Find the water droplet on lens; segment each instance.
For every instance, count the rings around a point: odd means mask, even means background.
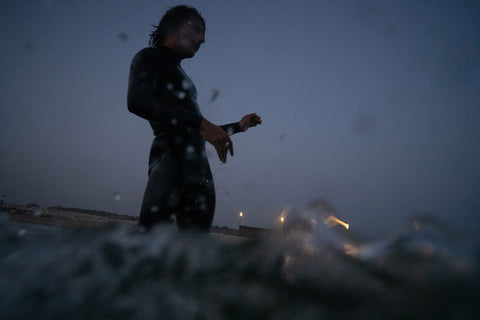
[[[38,217],[42,215],[43,214],[43,210],[40,208],[37,209],[33,211],[35,212],[33,212],[34,216]]]
[[[113,199],[116,201],[120,201],[122,197],[122,195],[118,192],[117,192],[113,194]]]
[[[218,97],[219,93],[219,91],[218,90],[214,88],[214,89],[211,90],[210,97],[210,102],[212,102]]]
[[[192,85],[191,82],[186,79],[182,81],[182,87],[184,90],[188,90],[191,86]]]
[[[18,236],[21,237],[25,235],[26,233],[26,229],[20,229],[17,233]]]
[[[120,32],[118,35],[119,38],[123,41],[127,41],[128,39],[128,35],[124,32]]]
[[[159,207],[157,206],[151,206],[150,208],[150,212],[153,213],[155,213],[159,211]]]
[[[171,120],[171,124],[175,126],[176,124],[177,126],[178,120],[176,118],[172,118]]]
[[[172,83],[167,83],[166,87],[168,91],[169,89],[169,91],[173,90],[174,86]]]
[[[177,93],[177,97],[180,99],[184,99],[186,97],[186,93],[182,91],[180,91]]]

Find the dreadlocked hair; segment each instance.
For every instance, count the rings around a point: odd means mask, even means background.
[[[198,10],[192,7],[184,5],[180,5],[169,9],[161,19],[157,26],[153,25],[155,29],[150,33],[149,46],[154,47],[159,47],[164,41],[167,35],[177,30],[182,27],[185,21],[189,19],[199,19],[205,29],[205,22]]]

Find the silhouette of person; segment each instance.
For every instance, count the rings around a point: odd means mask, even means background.
[[[131,63],[128,88],[127,101],[129,111],[149,121],[155,137],[152,144],[149,157],[148,181],[143,200],[138,224],[148,229],[158,224],[171,222],[174,214],[179,229],[193,228],[208,231],[212,224],[215,207],[215,191],[211,171],[205,150],[205,140],[213,145],[221,162],[226,163],[228,151],[233,156],[233,144],[229,136],[262,123],[261,119],[256,113],[247,114],[238,122],[220,126],[215,125],[202,116],[196,100],[197,93],[194,84],[181,67],[180,62],[184,59],[193,57],[205,40],[205,21],[195,8],[181,5],[168,10],[150,35],[149,47],[143,49],[136,54]]]

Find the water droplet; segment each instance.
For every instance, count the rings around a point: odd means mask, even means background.
[[[17,233],[18,236],[21,237],[25,235],[26,233],[26,229],[20,229]]]
[[[186,152],[190,154],[195,152],[195,149],[193,145],[188,145],[186,148]]]
[[[359,114],[354,118],[352,123],[354,131],[359,134],[365,135],[369,135],[374,134],[377,126],[376,119],[371,115],[367,113],[361,113],[363,114]]]
[[[183,91],[178,91],[177,93],[177,97],[180,99],[184,99],[186,97],[186,93]]]
[[[189,80],[185,79],[182,82],[182,88],[185,90],[187,90],[191,88],[192,84]]]
[[[217,98],[219,94],[219,90],[218,90],[214,88],[214,89],[211,90],[210,97],[210,102],[212,102]]]
[[[44,209],[39,208],[35,209],[33,213],[34,215],[34,216],[38,217],[42,215],[43,214],[43,210]]]
[[[170,194],[168,198],[167,203],[170,206],[174,206],[178,205],[180,199],[179,198],[178,194],[175,192],[174,192]]]
[[[128,35],[124,32],[120,32],[118,35],[118,37],[121,39],[119,40],[126,41],[128,40]]]
[[[180,137],[176,137],[173,139],[173,143],[176,144],[181,144],[183,141],[184,140]]]
[[[159,211],[159,207],[155,205],[150,207],[150,211],[151,213],[155,213]]]
[[[173,90],[174,86],[172,83],[167,83],[166,87],[168,91],[169,91]]]
[[[178,120],[176,118],[172,118],[171,120],[171,124],[174,126],[176,126],[178,124]]]
[[[33,52],[34,48],[33,44],[29,42],[28,42],[24,44],[24,49],[25,51],[31,53],[29,52]]]
[[[113,199],[116,201],[120,201],[122,197],[122,196],[119,192],[115,192],[113,195]]]

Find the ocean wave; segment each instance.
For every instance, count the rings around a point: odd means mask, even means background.
[[[476,305],[479,294],[479,252],[477,244],[454,233],[437,220],[430,217],[417,217],[403,228],[379,239],[366,239],[352,234],[340,226],[330,226],[314,210],[291,211],[287,220],[266,236],[239,242],[231,242],[192,232],[178,232],[172,227],[160,227],[147,233],[120,226],[111,226],[99,229],[59,230],[37,238],[25,237],[27,227],[11,223],[6,218],[0,220],[0,318],[5,319],[86,319],[388,319],[429,318],[454,319],[477,319]]]

